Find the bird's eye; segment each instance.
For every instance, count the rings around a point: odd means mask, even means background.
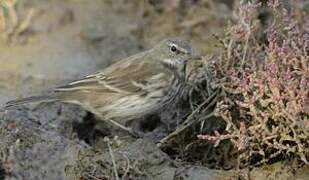
[[[174,46],[171,46],[170,50],[173,52],[176,52],[177,50],[178,49]]]

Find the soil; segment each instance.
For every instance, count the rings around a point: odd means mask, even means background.
[[[0,41],[0,105],[10,100],[38,94],[103,68],[118,60],[148,48],[160,40],[169,37],[179,36],[191,40],[195,47],[197,54],[205,54],[216,53],[213,34],[219,34],[224,32],[224,27],[230,19],[232,14],[232,2],[221,0],[214,3],[199,3],[192,1],[192,7],[188,8],[186,4],[182,4],[183,10],[176,10],[175,1],[157,3],[153,0],[150,4],[143,1],[130,1],[94,0],[90,1],[74,0],[28,0],[19,2],[16,7],[17,13],[21,20],[26,16],[30,9],[34,9],[34,15],[26,30],[17,36],[4,36]],[[96,131],[93,116],[80,107],[73,105],[57,103],[44,103],[37,106],[27,105],[0,111],[0,179],[115,179],[115,173],[126,179],[163,179],[167,180],[212,179],[308,179],[308,165],[298,169],[293,163],[280,162],[270,165],[239,170],[229,170],[211,169],[201,164],[183,161],[174,158],[168,153],[162,151],[155,143],[162,136],[160,128],[152,134],[142,139],[137,139],[124,133],[119,133]]]

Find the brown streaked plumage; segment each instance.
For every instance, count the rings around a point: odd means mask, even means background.
[[[130,129],[121,125],[126,121],[141,117],[149,113],[156,111],[164,105],[171,103],[179,94],[185,82],[185,68],[186,62],[192,57],[191,46],[188,42],[176,39],[168,39],[161,42],[153,48],[147,51],[131,56],[116,63],[97,73],[89,75],[82,79],[72,82],[67,85],[54,89],[53,92],[46,95],[31,97],[19,100],[7,102],[6,107],[14,106],[25,103],[47,101],[57,101],[78,104],[95,114],[104,121],[110,122],[117,126],[130,131]]]

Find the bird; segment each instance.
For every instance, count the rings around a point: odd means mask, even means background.
[[[161,41],[151,49],[136,54],[123,59],[111,65],[104,69],[69,83],[63,86],[56,87],[47,94],[29,97],[22,99],[10,101],[5,104],[6,108],[17,106],[22,104],[38,102],[52,102],[57,101],[65,103],[77,104],[84,108],[95,115],[101,120],[111,124],[117,127],[134,134],[131,127],[126,127],[123,122],[125,122],[143,117],[173,103],[179,97],[186,82],[186,64],[193,57],[192,52],[192,46],[190,42],[177,38],[169,38]]]

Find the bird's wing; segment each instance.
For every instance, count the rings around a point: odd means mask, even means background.
[[[162,73],[162,67],[152,61],[146,60],[143,58],[148,58],[142,53],[136,55],[120,61],[97,73],[92,74],[63,86],[57,87],[52,91],[43,96],[35,96],[23,99],[12,101],[7,103],[6,106],[10,106],[41,101],[49,101],[58,100],[68,102],[93,104],[97,103],[98,105],[106,103],[110,103],[120,97],[130,95],[146,95],[151,89],[166,86],[169,77]]]
[[[142,86],[149,84],[153,77],[160,72],[159,67],[158,67],[150,61],[144,61],[142,55],[138,56],[133,57],[117,62],[119,63],[114,64],[100,72],[93,74],[87,76],[81,79],[72,82],[64,86],[59,87],[55,89],[55,92],[68,92],[85,91],[107,93],[130,94],[134,93],[141,94],[146,93]]]

